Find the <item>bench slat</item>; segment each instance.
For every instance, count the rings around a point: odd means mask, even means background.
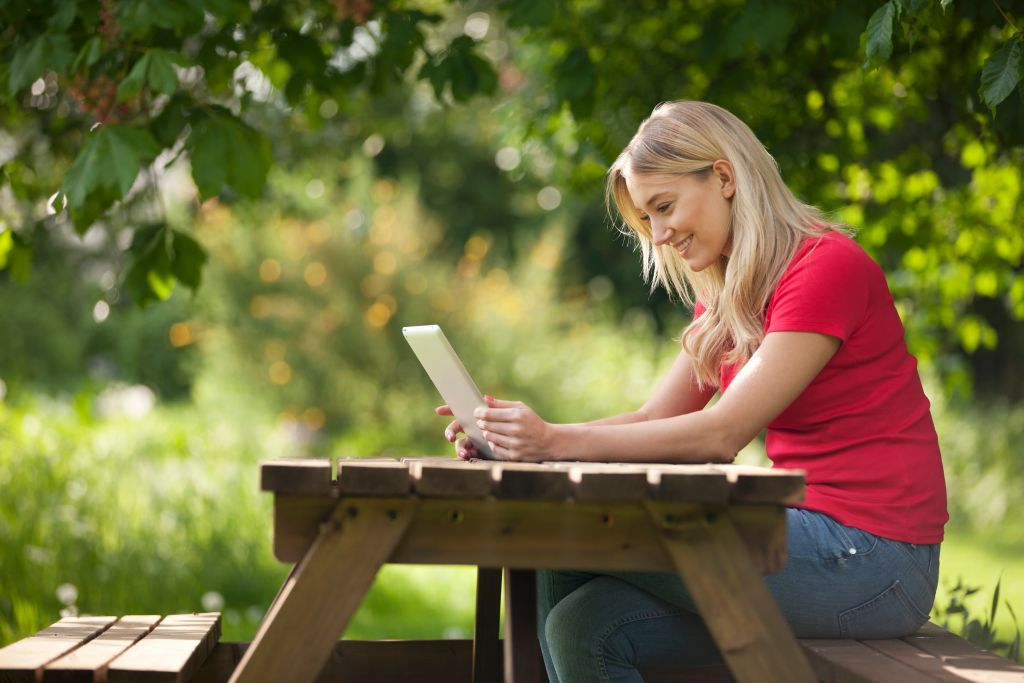
[[[915,634],[902,638],[905,642],[941,660],[944,670],[958,676],[961,681],[976,683],[1024,683],[1024,667],[978,647],[934,624],[928,623]]]
[[[881,681],[905,683],[935,683],[935,679],[855,640],[823,639],[804,639],[799,641],[816,675],[822,683],[877,683]]]
[[[220,613],[199,613],[193,614],[168,616],[143,638],[109,664],[107,680],[111,683],[134,681],[173,681],[177,683],[188,681],[201,665],[220,637]]]
[[[965,679],[947,670],[941,659],[913,646],[901,639],[887,639],[885,640],[868,640],[862,641],[865,645],[926,674],[933,680],[940,683],[965,683]]]
[[[90,640],[103,631],[116,621],[116,617],[66,617],[37,633],[0,649],[0,683],[35,682],[36,672],[50,662]]]
[[[337,485],[339,493],[343,496],[401,496],[409,494],[411,490],[411,478],[407,465],[392,458],[339,458],[337,462]]]
[[[90,683],[99,672],[105,669],[108,663],[127,649],[151,630],[160,620],[160,615],[134,615],[123,617],[99,635],[78,648],[48,664],[43,673],[43,683],[74,683],[79,682]]]
[[[282,458],[263,462],[260,469],[260,490],[287,494],[310,495],[324,495],[330,493],[332,486],[331,461],[326,458]]]

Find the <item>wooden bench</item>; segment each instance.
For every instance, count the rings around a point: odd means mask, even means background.
[[[108,681],[226,683],[247,649],[248,643],[219,642],[219,614],[147,616],[65,618],[39,633],[0,649],[0,682],[101,682]],[[981,649],[930,623],[916,634],[901,639],[868,641],[803,639],[800,643],[822,683],[1019,683],[1024,680],[1024,667]],[[473,673],[474,652],[481,645],[470,640],[406,641],[345,641],[338,642],[327,664],[317,679],[318,683],[437,683],[471,683],[482,679],[501,681],[501,642],[494,649],[496,671]],[[667,683],[683,680],[698,683],[731,683],[735,681],[725,666],[677,671],[644,670],[647,683]]]

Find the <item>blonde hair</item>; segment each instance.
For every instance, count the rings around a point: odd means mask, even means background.
[[[607,207],[615,206],[625,223],[618,228],[639,241],[644,278],[655,288],[659,284],[692,307],[696,297],[708,310],[683,332],[681,343],[692,359],[699,386],[718,386],[720,364],[746,361],[763,341],[763,317],[771,295],[803,239],[836,229],[815,207],[801,203],[784,184],[776,162],[745,123],[723,108],[705,102],[679,101],[658,105],[608,171],[606,191]],[[727,159],[733,167],[735,192],[731,200],[731,252],[704,270],[695,273],[670,245],[655,246],[650,228],[631,199],[626,186],[626,175],[670,174],[674,175],[709,174],[714,161]]]

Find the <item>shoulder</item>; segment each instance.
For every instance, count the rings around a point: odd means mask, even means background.
[[[851,279],[864,279],[882,271],[867,252],[852,238],[844,232],[830,230],[818,236],[809,237],[801,243],[783,276],[782,281],[808,278],[815,281],[847,281]]]

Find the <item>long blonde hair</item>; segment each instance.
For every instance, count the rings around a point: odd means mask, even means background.
[[[701,387],[718,385],[720,364],[746,361],[762,342],[764,313],[772,293],[803,239],[836,229],[817,208],[801,203],[783,182],[777,164],[749,127],[725,109],[705,102],[679,101],[658,105],[608,171],[606,193],[608,207],[614,206],[625,223],[618,228],[639,241],[644,276],[653,289],[659,285],[692,307],[696,297],[708,310],[682,334],[682,344],[693,360],[695,375]],[[627,190],[625,175],[669,174],[673,175],[708,174],[713,163],[720,159],[730,161],[735,175],[735,192],[731,201],[731,254],[703,270],[695,273],[670,245],[654,246],[650,225],[642,219]]]

